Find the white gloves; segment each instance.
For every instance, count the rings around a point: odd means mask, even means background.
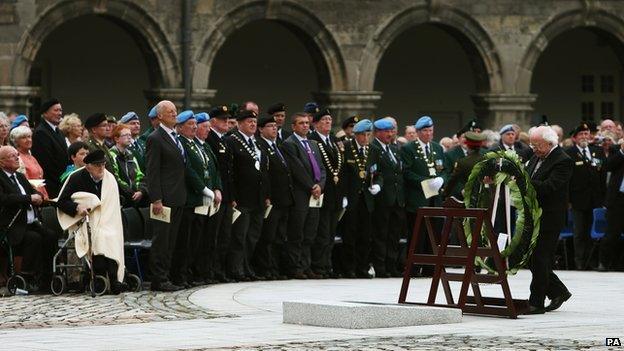
[[[432,183],[433,188],[437,191],[441,188],[444,183],[444,182],[443,178],[439,177],[437,177],[432,181],[431,185]]]
[[[378,184],[374,184],[368,188],[369,192],[373,195],[375,195],[380,192],[381,188]]]
[[[342,200],[342,208],[346,208],[348,205],[348,201],[347,197],[343,197]]]
[[[215,196],[214,192],[206,187],[202,190],[203,196],[203,202],[205,206],[209,205],[210,204],[213,202]]]

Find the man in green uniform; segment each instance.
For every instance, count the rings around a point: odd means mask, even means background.
[[[458,199],[463,199],[463,186],[466,182],[475,164],[476,164],[483,159],[483,155],[479,152],[486,137],[482,134],[470,131],[465,133],[464,138],[464,143],[467,149],[467,156],[460,159],[454,164],[454,168],[443,194],[444,197],[456,195],[451,192],[452,189],[456,189],[456,185],[460,185],[459,190],[460,188]]]

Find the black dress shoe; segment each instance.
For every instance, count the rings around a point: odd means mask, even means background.
[[[563,303],[569,299],[572,295],[569,291],[566,291],[565,293],[559,296],[552,299],[550,304],[543,309],[547,312],[553,311],[559,308]]]
[[[545,313],[545,309],[541,307],[537,307],[530,305],[529,304],[529,309],[525,314],[529,315],[534,314],[543,314]]]

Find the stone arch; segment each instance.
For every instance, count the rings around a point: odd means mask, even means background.
[[[98,15],[103,16],[124,28],[134,39],[146,59],[151,82],[154,87],[163,86],[167,87],[180,85],[180,71],[177,58],[171,47],[165,34],[158,23],[142,8],[130,1],[120,0],[113,0],[93,3],[79,0],[71,0],[57,3],[39,16],[39,20],[30,28],[25,31],[18,45],[16,62],[14,66],[12,80],[15,85],[28,85],[29,72],[40,48],[47,35],[53,30],[67,21],[86,15]]]
[[[318,75],[320,90],[346,90],[347,81],[345,63],[340,49],[333,36],[326,28],[323,22],[307,9],[297,4],[288,1],[280,2],[279,5],[272,6],[266,1],[254,1],[237,7],[220,18],[202,40],[196,55],[194,64],[193,83],[194,89],[201,89],[210,88],[209,84],[210,74],[213,62],[220,48],[232,33],[249,23],[260,20],[272,20],[278,22],[286,27],[303,42],[310,54]]]
[[[575,28],[586,27],[600,31],[611,44],[613,49],[620,60],[624,65],[624,22],[621,18],[602,10],[580,9],[559,14],[546,24],[542,28],[529,45],[519,64],[515,84],[516,92],[523,93],[528,93],[531,89],[531,83],[533,70],[540,56],[547,48],[550,42],[563,33]]]
[[[359,89],[373,91],[378,66],[386,50],[398,36],[408,29],[421,24],[432,24],[440,27],[456,39],[468,55],[479,93],[502,91],[502,74],[500,60],[493,41],[479,23],[467,14],[455,8],[443,5],[428,6],[422,5],[406,9],[389,19],[373,36],[364,50],[357,79]]]

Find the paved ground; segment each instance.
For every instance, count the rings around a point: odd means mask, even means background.
[[[461,324],[357,330],[288,325],[281,322],[281,302],[287,300],[361,301],[395,303],[400,285],[400,279],[291,281],[243,283],[212,286],[173,294],[144,292],[92,299],[82,295],[70,295],[62,297],[25,296],[0,299],[0,350],[177,350],[181,349],[278,350],[426,350],[434,349],[480,350],[605,349],[605,337],[618,337],[624,342],[624,306],[620,303],[624,286],[624,273],[569,272],[560,272],[560,276],[574,295],[560,310],[544,315],[524,316],[516,320],[465,315]],[[523,271],[509,281],[516,298],[527,298],[530,273]],[[413,301],[423,299],[427,292],[428,280],[418,279],[413,282],[410,297]],[[485,294],[500,295],[498,286],[485,286]]]

